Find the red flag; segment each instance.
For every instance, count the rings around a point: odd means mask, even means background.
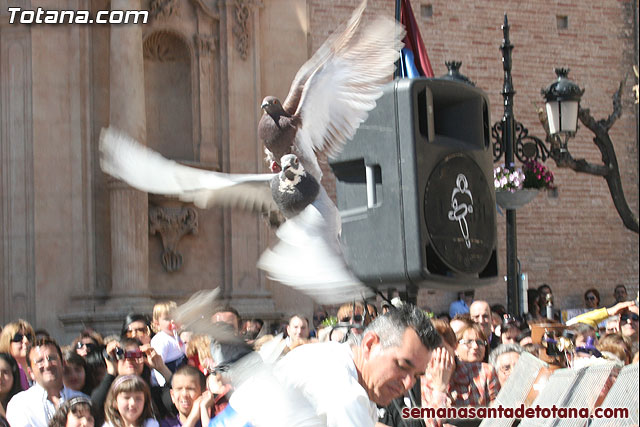
[[[404,40],[405,46],[413,52],[414,56],[415,65],[421,75],[427,77],[434,77],[434,74],[416,21],[409,0],[401,0],[401,23],[405,26],[406,32],[406,36]]]

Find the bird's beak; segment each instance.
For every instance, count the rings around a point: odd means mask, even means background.
[[[271,104],[267,101],[263,102],[261,105],[261,109],[263,109],[263,110],[268,106]]]
[[[293,181],[294,180],[296,175],[295,174],[291,169],[289,166],[285,166],[284,170],[283,171],[284,175],[289,181]]]

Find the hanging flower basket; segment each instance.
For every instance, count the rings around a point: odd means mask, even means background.
[[[538,195],[539,191],[538,189],[523,189],[512,192],[510,191],[496,191],[496,200],[498,204],[504,209],[511,209],[513,210],[518,209],[524,206],[530,202]]]

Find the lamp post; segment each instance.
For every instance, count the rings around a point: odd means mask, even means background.
[[[513,112],[513,99],[515,94],[511,74],[511,54],[513,47],[509,39],[509,27],[507,15],[505,14],[502,28],[504,37],[501,45],[504,79],[502,94],[504,101],[504,114],[501,120],[493,125],[492,134],[494,141],[494,162],[504,156],[505,168],[512,170],[515,166],[515,158],[523,162],[529,159],[539,159],[543,161],[550,157],[556,160],[568,156],[567,141],[576,133],[579,103],[584,90],[568,79],[568,69],[561,68],[555,69],[558,79],[542,91],[546,101],[546,108],[549,126],[551,150],[547,149],[542,140],[534,135],[529,135],[529,131],[520,123],[516,121]],[[515,209],[506,209],[506,258],[507,280],[507,308],[510,313],[521,315],[525,312],[523,292],[519,285],[520,268],[517,253],[517,225]]]
[[[504,149],[505,159],[505,168],[514,169],[515,123],[513,112],[513,99],[515,92],[512,82],[511,71],[511,54],[513,47],[509,39],[509,27],[507,15],[505,14],[502,28],[504,37],[501,45],[504,79],[502,94],[504,101],[504,113],[501,123],[501,145]],[[518,315],[523,313],[521,290],[518,285],[517,233],[516,209],[506,209],[506,256],[507,278],[507,310],[511,313]]]

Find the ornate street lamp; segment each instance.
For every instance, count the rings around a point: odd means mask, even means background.
[[[622,91],[626,78],[622,81],[613,97],[613,112],[605,119],[597,120],[591,116],[589,109],[580,107],[579,102],[584,91],[567,78],[568,70],[557,68],[558,80],[541,92],[546,101],[546,116],[541,108],[538,112],[540,121],[546,133],[545,141],[550,145],[549,150],[539,138],[530,136],[527,142],[524,137],[521,143],[517,142],[522,149],[517,151],[527,157],[544,161],[548,157],[554,160],[558,167],[568,168],[577,172],[603,177],[607,183],[615,207],[625,227],[637,234],[640,230],[637,214],[631,210],[623,191],[617,159],[609,131],[616,121],[622,114]],[[584,159],[575,159],[568,150],[567,143],[569,138],[575,135],[577,127],[576,115],[582,124],[594,134],[593,142],[601,153],[602,164],[591,163]],[[494,159],[496,151],[494,147]]]
[[[580,102],[584,90],[567,78],[568,69],[555,69],[558,79],[542,91],[546,104],[546,110],[539,109],[539,117],[546,133],[545,141],[534,135],[530,135],[528,129],[515,119],[513,112],[513,98],[515,94],[511,76],[511,52],[513,47],[509,39],[509,25],[505,14],[503,28],[504,37],[501,47],[504,72],[504,83],[502,93],[504,100],[504,117],[493,125],[492,130],[494,161],[499,161],[504,155],[504,163],[507,168],[515,167],[514,162],[516,157],[521,163],[531,159],[542,161],[552,158],[558,167],[569,168],[575,171],[604,177],[607,182],[614,204],[625,226],[638,234],[638,219],[627,203],[622,188],[616,156],[608,132],[622,112],[621,94],[623,81],[614,97],[614,110],[608,119],[596,121],[590,114],[588,109],[580,108]],[[524,311],[522,290],[517,280],[520,274],[517,247],[516,210],[506,209],[506,259],[507,281],[507,303],[509,312],[519,314]],[[592,164],[583,159],[574,159],[567,147],[568,140],[576,134],[578,118],[595,135],[594,142],[602,154],[603,165]]]
[[[569,138],[574,136],[577,129],[577,122],[580,99],[585,91],[567,77],[569,70],[568,68],[556,68],[555,71],[558,79],[546,88],[541,90],[541,93],[544,97],[550,135],[558,142],[552,145],[552,151],[555,149],[559,150],[559,154],[567,152],[567,143]]]

